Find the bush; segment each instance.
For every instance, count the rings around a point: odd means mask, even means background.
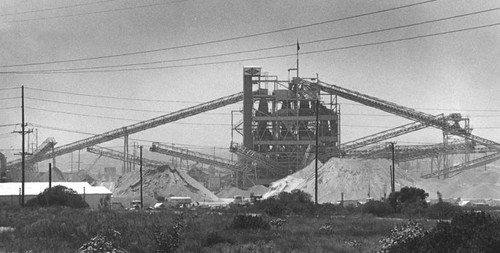
[[[500,221],[491,217],[489,214],[482,212],[466,212],[453,218],[451,223],[445,222],[441,222],[421,241],[420,250],[427,252],[497,252],[500,247]]]
[[[462,209],[458,206],[456,206],[450,203],[444,202],[440,202],[435,204],[428,207],[426,211],[427,217],[431,219],[450,219],[462,213]]]
[[[378,242],[382,244],[382,249],[377,252],[384,253],[389,253],[394,252],[398,253],[409,252],[419,252],[411,250],[417,248],[418,240],[423,237],[424,237],[426,233],[419,223],[410,220],[407,224],[397,225],[391,230],[391,235],[387,238],[383,239]]]
[[[233,220],[231,226],[230,224],[230,228],[237,229],[263,229],[267,230],[270,229],[270,225],[260,216],[248,215],[237,215]]]
[[[26,206],[33,207],[58,206],[66,206],[74,208],[84,208],[88,207],[88,205],[77,192],[71,189],[64,186],[58,185],[53,187],[46,189],[35,198],[27,201]]]
[[[106,252],[121,253],[126,251],[118,247],[117,241],[119,240],[120,234],[118,231],[113,230],[111,231],[106,231],[97,235],[78,249],[78,253],[93,253]]]
[[[156,245],[156,252],[167,253],[172,252],[176,252],[182,242],[182,231],[185,226],[184,216],[179,215],[176,219],[172,227],[165,232],[160,225],[155,224],[154,229],[154,234]]]
[[[421,236],[410,238],[407,240],[400,240],[398,244],[392,247],[389,247],[387,252],[487,252],[497,252],[500,247],[500,221],[491,217],[489,214],[482,212],[465,212],[456,216],[449,222],[438,222],[435,228]]]
[[[204,242],[204,247],[208,247],[212,246],[216,244],[225,243],[231,244],[235,243],[230,239],[227,239],[221,236],[216,232],[210,232],[207,236]]]
[[[395,212],[400,213],[404,208],[408,211],[412,210],[416,208],[419,209],[428,207],[425,199],[430,195],[421,189],[414,187],[404,187],[399,191],[391,193],[387,199],[388,203],[391,205]]]
[[[267,214],[271,216],[277,217],[292,213],[295,214],[313,214],[314,208],[315,208],[314,204],[311,200],[311,195],[299,190],[294,190],[291,192],[282,192],[278,195],[268,199],[257,202],[255,206],[254,205],[255,210],[263,210]]]
[[[382,201],[369,201],[364,205],[362,209],[363,213],[368,213],[380,217],[386,216],[393,213],[393,210],[390,204]]]
[[[274,199],[266,199],[266,200],[259,202],[258,203],[256,208],[262,210],[267,214],[274,217],[279,217],[284,215],[289,211],[286,206],[285,203],[280,202]]]

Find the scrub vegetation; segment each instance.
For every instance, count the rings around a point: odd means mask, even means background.
[[[330,204],[314,205],[309,195],[299,191],[280,194],[274,198],[247,205],[232,205],[228,208],[215,209],[205,208],[166,208],[158,210],[112,210],[106,205],[97,210],[70,207],[57,204],[46,206],[36,205],[22,209],[0,209],[0,227],[14,228],[0,233],[0,251],[5,252],[460,252],[487,252],[500,246],[500,220],[485,212],[469,211],[442,202],[429,206],[421,200],[426,197],[419,189],[407,189],[383,201],[372,201],[362,206],[343,206]],[[419,206],[418,212],[412,211],[405,213],[409,206]],[[428,220],[429,215],[438,220]]]

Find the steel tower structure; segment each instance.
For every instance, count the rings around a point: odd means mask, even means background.
[[[261,67],[245,67],[243,73],[243,120],[233,125],[233,130],[243,135],[243,145],[237,145],[232,139],[231,151],[239,155],[239,159],[257,163],[256,177],[260,183],[285,176],[303,168],[313,153],[316,145],[316,134],[318,134],[319,146],[322,150],[326,149],[339,151],[340,137],[339,117],[340,109],[335,95],[326,95],[308,85],[302,85],[298,78],[284,81],[275,76],[262,75]],[[317,82],[317,78],[308,78],[313,82]],[[316,115],[318,119],[318,129],[316,129]],[[329,101],[321,101],[328,96]],[[316,108],[316,102],[320,103]]]

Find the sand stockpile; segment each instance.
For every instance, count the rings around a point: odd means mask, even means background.
[[[372,198],[379,199],[390,192],[390,180],[389,167],[392,161],[383,159],[370,160],[360,159],[348,159],[332,158],[324,164],[318,167],[318,200],[320,203],[335,202],[341,199],[342,191],[344,195],[344,200],[359,200],[368,199],[368,192]],[[310,194],[314,200],[315,182],[315,166],[313,162],[305,168],[285,178],[272,183],[268,192],[262,198],[267,198],[278,194],[283,191],[290,192],[296,188]],[[396,189],[398,190],[403,186],[413,186],[412,182],[396,169]]]
[[[167,198],[170,196],[176,196],[191,197],[192,201],[196,201],[200,202],[205,201],[219,201],[218,197],[216,196],[202,185],[191,177],[185,172],[173,169],[168,166],[162,166],[155,169],[143,170],[143,196],[150,198],[155,198],[155,196],[161,196]],[[124,198],[133,198],[137,199],[140,194],[140,176],[139,169],[126,174],[119,179],[115,186],[113,193],[113,197]]]
[[[450,178],[444,179],[440,179],[434,178],[426,180],[420,180],[415,183],[415,186],[423,189],[428,192],[431,198],[436,198],[438,190],[443,196],[443,198],[481,199],[500,199],[500,170],[495,167],[491,167],[487,170],[481,168],[465,171],[460,174]]]
[[[366,200],[370,191],[370,198],[379,199],[390,192],[390,182],[389,167],[392,161],[383,159],[366,159],[332,158],[323,165],[318,165],[318,199],[320,203],[340,201],[342,191],[346,200]],[[423,179],[419,177],[412,178],[408,176],[413,171],[403,171],[396,166],[396,191],[400,190],[403,186],[417,187],[425,190],[429,195],[429,199],[437,199],[437,190],[441,193],[444,198],[454,198],[484,200],[500,200],[500,166],[488,165],[488,169],[480,168],[465,171],[453,177],[445,179]],[[288,192],[298,189],[310,194],[314,200],[314,162],[302,170],[272,183],[268,192],[264,194],[263,198],[268,198],[276,195],[283,191]]]

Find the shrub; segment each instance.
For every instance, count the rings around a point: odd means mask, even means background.
[[[418,209],[427,207],[425,200],[429,195],[422,189],[414,187],[404,187],[399,191],[391,193],[387,199],[388,203],[391,205],[395,212],[401,213],[404,207],[407,210],[411,210],[416,208]]]
[[[267,214],[274,217],[277,217],[285,215],[288,211],[288,210],[285,204],[274,199],[266,199],[266,200],[259,202],[258,203],[256,207],[257,208],[264,211]]]
[[[322,226],[319,228],[319,232],[322,234],[334,234],[334,225],[330,223],[326,223],[326,224]]]
[[[458,206],[456,206],[450,203],[444,202],[440,202],[435,204],[428,207],[426,211],[427,217],[431,219],[450,219],[462,213],[462,209]]]
[[[394,240],[392,234],[389,241],[384,241],[383,252],[477,252],[497,252],[500,247],[500,221],[491,217],[489,214],[482,212],[465,212],[456,216],[449,222],[438,222],[435,228],[428,232],[421,234],[417,230],[413,237],[411,233],[400,233],[402,239]]]
[[[500,247],[500,221],[491,217],[490,215],[484,212],[465,212],[454,217],[450,223],[446,222],[439,222],[436,227],[424,238],[420,241],[419,246],[420,251],[427,252],[497,252]]]
[[[121,253],[126,251],[118,247],[117,242],[119,240],[120,234],[118,231],[113,230],[111,231],[107,231],[100,233],[94,237],[88,242],[81,246],[78,250],[79,253],[95,253],[106,252]]]
[[[216,244],[225,243],[233,244],[234,243],[233,240],[229,239],[227,239],[221,236],[216,232],[210,232],[207,236],[204,242],[204,247],[208,247],[212,246]]]
[[[156,245],[156,252],[160,253],[165,253],[176,252],[182,242],[182,231],[185,226],[184,216],[181,213],[176,219],[172,227],[165,232],[160,225],[154,224],[154,234]]]
[[[77,192],[71,189],[64,186],[58,185],[53,187],[46,189],[35,198],[27,201],[26,206],[33,207],[42,206],[40,207],[51,206],[66,206],[76,208],[84,208],[88,207],[88,205]]]
[[[263,210],[267,214],[271,216],[277,217],[292,213],[297,214],[313,214],[315,206],[311,200],[311,195],[302,191],[298,190],[294,190],[291,192],[282,192],[276,196],[262,201],[257,202],[255,206],[254,205],[255,210]]]
[[[368,213],[380,217],[386,216],[392,213],[393,213],[393,211],[392,207],[388,203],[381,201],[369,201],[364,205],[362,209],[363,213]]]
[[[404,224],[397,225],[392,229],[389,237],[379,241],[382,245],[382,249],[377,252],[384,253],[388,253],[395,252],[399,253],[406,252],[415,252],[411,250],[416,248],[418,243],[418,239],[422,238],[426,233],[420,224],[414,221],[410,220],[408,223]]]
[[[237,215],[233,220],[231,226],[230,224],[230,228],[237,229],[266,229],[266,230],[270,229],[270,225],[260,216],[248,215]]]

